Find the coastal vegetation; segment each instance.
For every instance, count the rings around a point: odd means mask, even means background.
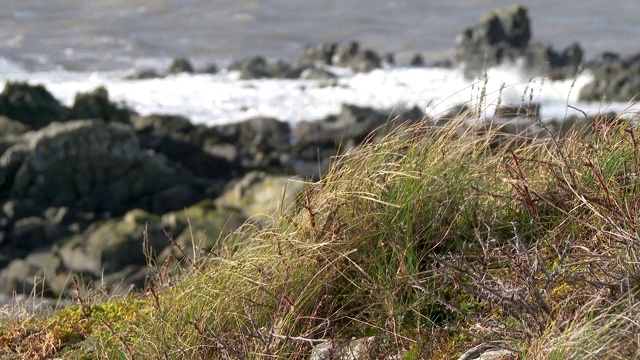
[[[238,358],[325,359],[346,358],[407,359],[472,359],[489,350],[499,350],[505,359],[625,359],[638,357],[640,267],[638,263],[640,190],[639,133],[633,118],[596,117],[560,137],[553,134],[526,139],[502,133],[499,127],[469,127],[469,114],[462,114],[444,124],[429,126],[427,122],[396,124],[349,153],[335,158],[327,174],[301,191],[292,210],[282,210],[269,221],[249,222],[231,235],[217,239],[210,253],[183,253],[179,264],[157,263],[152,251],[145,252],[151,274],[143,291],[115,297],[87,289],[75,279],[74,303],[49,314],[14,308],[0,314],[0,357],[8,359],[58,358],[63,359],[233,359]],[[166,239],[182,251],[169,232]]]

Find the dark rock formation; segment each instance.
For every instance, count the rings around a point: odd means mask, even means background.
[[[95,213],[106,212],[116,214],[135,206],[162,212],[170,210],[153,198],[162,192],[189,182],[177,170],[166,163],[165,159],[157,156],[151,157],[141,152],[137,136],[130,126],[116,123],[105,123],[99,119],[63,123],[54,123],[28,136],[22,144],[15,145],[7,150],[0,159],[0,186],[3,190],[0,197],[8,196],[14,199],[30,199],[42,207],[70,205],[76,208]],[[185,193],[180,196],[181,200],[189,202],[191,194]]]
[[[307,46],[299,55],[295,63],[297,66],[306,67],[319,67],[327,65],[350,68],[355,72],[367,72],[381,67],[382,61],[379,55],[373,51],[368,49],[362,50],[358,42],[346,42],[344,43],[326,43]]]
[[[122,108],[111,102],[107,90],[103,87],[99,87],[88,93],[80,93],[76,95],[75,100],[70,113],[69,118],[74,119],[101,119],[107,122],[118,122],[127,123],[131,115],[131,111],[125,108]]]
[[[479,24],[468,28],[458,37],[456,48],[456,60],[465,64],[465,75],[470,78],[481,77],[486,69],[505,63],[514,62],[519,59],[523,59],[532,73],[536,75],[548,75],[553,79],[560,79],[574,76],[583,59],[583,51],[577,43],[570,46],[562,52],[557,52],[549,46],[538,43],[531,43],[532,32],[529,18],[526,9],[518,4],[507,8],[498,9],[485,15]]]
[[[24,83],[14,83],[8,82],[0,96],[0,114],[4,115],[11,119],[19,121],[33,129],[38,129],[43,127],[54,121],[61,120],[68,110],[63,106],[41,85],[34,86]]]
[[[192,73],[194,72],[194,69],[192,65],[187,58],[177,58],[173,60],[173,61],[167,69],[166,74]]]
[[[599,55],[594,61],[590,68],[594,76],[594,80],[582,88],[579,95],[580,100],[589,101],[619,101],[623,102],[632,101],[640,99],[640,53],[623,60],[618,54],[610,53],[605,53]]]

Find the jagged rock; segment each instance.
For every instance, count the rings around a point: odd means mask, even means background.
[[[124,108],[120,108],[109,100],[109,96],[107,90],[103,87],[99,87],[88,93],[78,93],[75,98],[74,104],[71,110],[70,118],[75,119],[101,119],[107,122],[111,122],[112,121],[125,123],[129,121],[130,111]]]
[[[8,82],[0,96],[0,114],[4,115],[14,120],[20,121],[30,128],[37,129],[41,128],[54,121],[61,120],[68,110],[57,101],[47,90],[43,85],[30,85],[26,83],[16,83]]]
[[[604,100],[626,102],[640,99],[640,53],[623,60],[618,54],[608,53],[599,55],[601,56],[590,66],[595,78],[581,89],[579,95],[579,99],[585,101],[594,101],[599,102]]]
[[[296,60],[295,65],[302,67],[320,67],[327,65],[349,68],[356,72],[367,72],[381,67],[382,61],[379,55],[373,51],[367,49],[361,50],[358,42],[345,42],[341,43],[328,43],[306,46]]]
[[[456,47],[456,60],[465,64],[465,77],[471,78],[482,76],[487,68],[510,62],[514,62],[518,59],[524,59],[526,67],[535,75],[547,75],[554,79],[559,79],[571,77],[575,75],[583,58],[583,51],[577,43],[571,45],[561,52],[557,52],[550,47],[536,42],[530,43],[532,34],[530,22],[526,8],[519,5],[515,5],[488,12],[478,24],[468,28],[458,37]]]
[[[289,79],[298,78],[304,69],[304,67],[294,67],[290,64],[282,60],[278,60],[274,62],[269,62],[261,56],[255,56],[244,60],[233,63],[229,68],[231,70],[236,70],[240,71],[240,79],[245,80],[249,80],[265,78],[280,78]]]

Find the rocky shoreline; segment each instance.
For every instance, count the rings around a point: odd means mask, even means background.
[[[341,155],[404,122],[419,122],[436,127],[464,107],[438,119],[429,119],[419,108],[393,113],[344,104],[340,113],[321,120],[291,125],[278,119],[259,117],[235,124],[208,127],[191,123],[187,118],[171,115],[141,116],[112,102],[105,88],[77,95],[73,106],[65,107],[42,86],[8,82],[0,98],[0,295],[31,294],[47,297],[65,297],[73,287],[70,276],[76,276],[87,286],[111,292],[123,292],[144,287],[148,271],[146,253],[152,250],[160,263],[171,256],[179,263],[182,253],[168,240],[169,236],[189,254],[215,249],[218,240],[248,221],[261,221],[255,216],[280,212],[280,202],[291,204],[306,181],[313,181],[326,172],[334,156]],[[481,76],[485,68],[523,59],[532,76],[546,74],[552,79],[571,79],[581,68],[591,70],[596,78],[579,95],[586,101],[612,100],[632,101],[640,94],[640,55],[624,59],[614,54],[602,54],[587,62],[578,43],[560,51],[533,41],[526,9],[516,6],[492,12],[460,35],[455,58],[426,65],[417,57],[411,61],[411,66],[464,66],[467,77]],[[392,55],[379,55],[374,50],[362,49],[356,41],[347,43],[310,45],[292,62],[269,62],[260,56],[233,63],[228,70],[239,70],[241,79],[279,78],[331,80],[331,68],[347,68],[355,72],[367,72],[394,62]],[[538,132],[537,106],[524,108],[501,107],[496,115],[509,133]],[[151,70],[132,75],[132,80],[185,72],[217,72],[215,64],[196,71],[187,59],[177,59],[163,74]],[[558,119],[570,124],[590,119]]]

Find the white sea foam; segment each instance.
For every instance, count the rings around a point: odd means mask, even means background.
[[[416,106],[431,116],[437,116],[462,103],[473,105],[484,99],[482,104],[488,114],[492,114],[497,104],[515,105],[531,101],[541,103],[541,116],[546,119],[553,118],[560,119],[579,112],[567,106],[573,106],[591,114],[601,111],[637,111],[638,107],[624,103],[602,104],[578,102],[579,90],[593,78],[585,72],[573,80],[554,81],[544,78],[528,78],[515,67],[504,67],[489,70],[487,80],[465,81],[460,69],[426,68],[388,68],[357,74],[341,71],[337,79],[325,81],[269,79],[240,81],[238,72],[223,72],[218,74],[174,75],[164,78],[141,80],[126,80],[124,72],[100,72],[86,73],[62,71],[29,73],[6,61],[0,63],[0,81],[26,81],[33,84],[44,84],[63,104],[72,105],[76,93],[90,91],[99,86],[105,86],[112,100],[123,104],[144,115],[155,113],[183,115],[195,123],[213,125],[240,121],[256,116],[268,116],[293,123],[308,120],[316,120],[339,112],[342,104],[365,106],[387,111],[397,111]]]

